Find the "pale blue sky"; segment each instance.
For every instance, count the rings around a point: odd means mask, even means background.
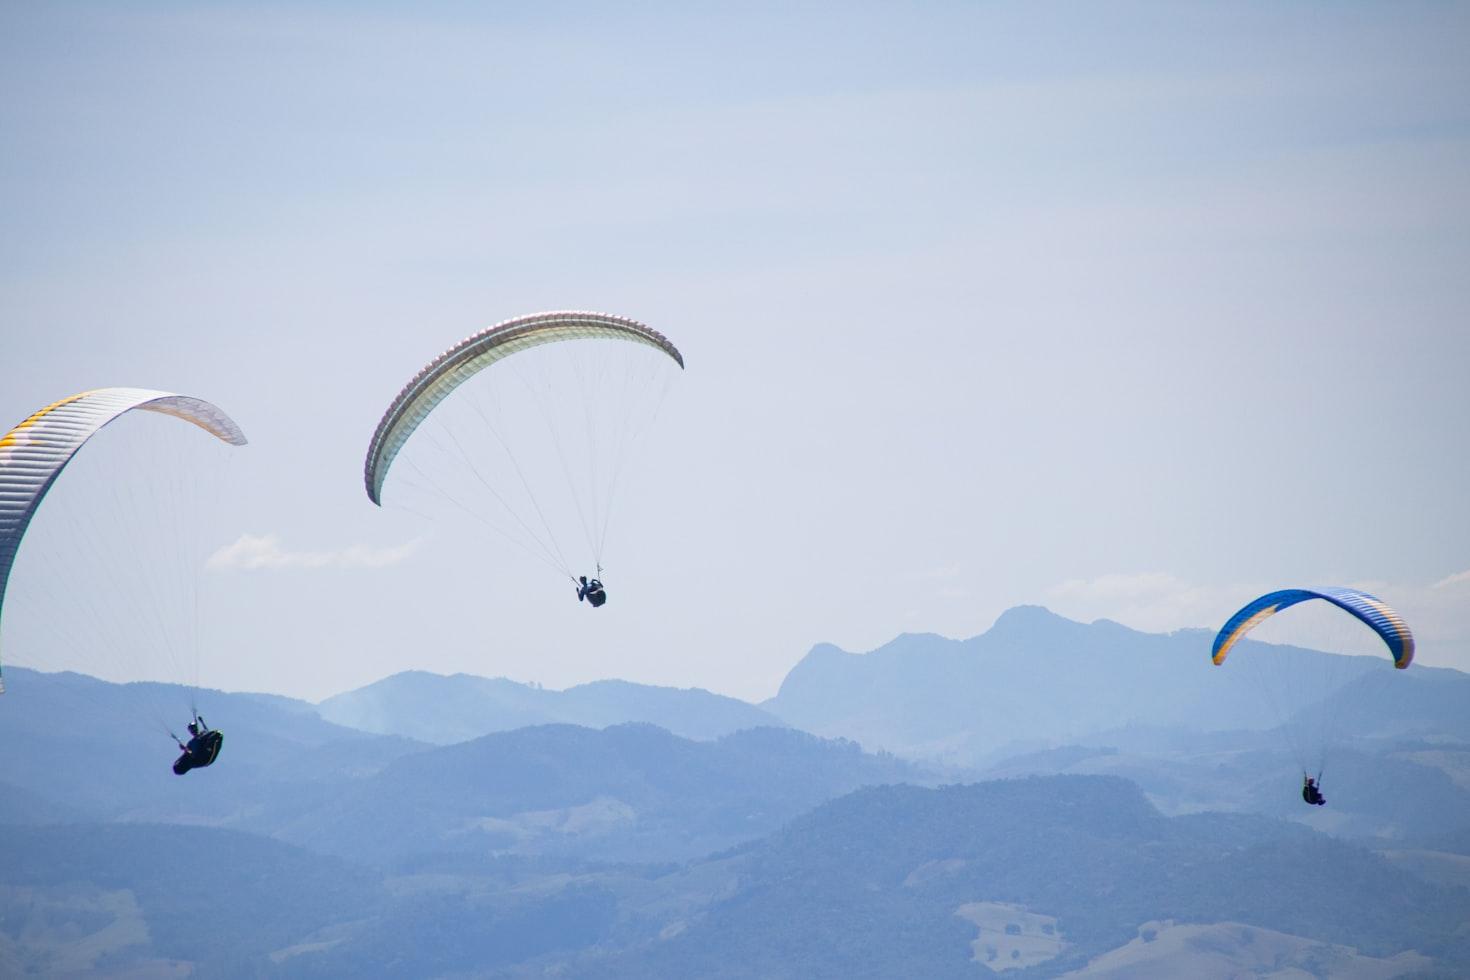
[[[1371,583],[1418,628],[1422,662],[1470,666],[1470,490],[1465,448],[1470,415],[1470,8],[1463,4],[962,4],[772,7],[541,5],[515,13],[474,4],[115,4],[0,7],[0,413],[10,422],[74,390],[109,384],[167,388],[215,400],[251,437],[217,503],[219,540],[276,535],[278,567],[208,572],[221,594],[203,676],[218,685],[320,697],[407,667],[509,676],[559,686],[609,675],[763,698],[814,641],[866,650],[905,630],[971,636],[1020,601],[1154,629],[1218,624],[1258,588]],[[472,331],[522,313],[570,307],[631,315],[672,336],[689,360],[637,470],[612,603],[592,615],[520,556],[367,503],[359,475],[371,429],[399,386],[432,355]],[[37,622],[7,621],[6,656],[41,667],[72,665]]]

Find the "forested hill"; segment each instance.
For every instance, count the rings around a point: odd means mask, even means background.
[[[352,856],[386,865],[434,854],[463,854],[470,858],[486,853],[554,855],[611,861],[685,861],[761,836],[820,803],[864,785],[929,779],[924,770],[901,760],[864,753],[854,743],[825,740],[789,729],[752,729],[709,742],[684,739],[651,725],[618,725],[603,730],[559,725],[524,728],[404,757],[350,787],[327,804],[292,814],[277,835],[325,853]]]
[[[819,808],[743,854],[739,891],[698,918],[676,925],[673,937],[608,960],[585,960],[583,976],[822,977],[974,977],[979,965],[1030,968],[1016,976],[1055,976],[1135,941],[1161,923],[1236,923],[1274,930],[1299,940],[1276,966],[1345,972],[1356,956],[1384,959],[1418,950],[1454,972],[1470,969],[1470,891],[1421,881],[1368,851],[1286,823],[1250,816],[1202,815],[1166,818],[1151,807],[1133,784],[1106,777],[1050,777],[928,789],[902,785],[863,789]],[[1243,972],[1251,965],[1249,928],[1221,950]]]
[[[1017,978],[1058,976],[1094,963],[1122,964],[1119,977],[1153,962],[1155,976],[1291,971],[1335,976],[1463,976],[1470,967],[1470,893],[1450,862],[1428,868],[1423,854],[1384,856],[1289,823],[1245,815],[1162,816],[1128,781],[1102,777],[1031,778],[927,789],[904,784],[869,787],[822,804],[743,846],[685,863],[618,864],[566,854],[510,855],[476,833],[464,815],[495,810],[497,792],[518,807],[547,801],[512,787],[474,787],[468,812],[453,805],[462,765],[484,764],[491,745],[508,755],[514,744],[492,738],[404,759],[382,772],[381,792],[334,812],[324,800],[319,827],[349,835],[381,813],[391,822],[390,794],[443,803],[453,828],[440,847],[393,858],[363,850],[341,858],[235,831],[146,824],[0,826],[0,971],[3,975],[294,977],[358,976],[601,977],[693,976],[739,978],[968,977],[1011,966]],[[674,773],[667,782],[699,786],[699,774],[678,760],[719,743],[662,744],[662,737],[636,729],[610,732],[634,758]],[[665,830],[743,813],[738,793],[713,791],[711,811],[662,809]],[[741,747],[747,772],[790,749],[790,732]],[[597,845],[596,826],[551,820],[538,819]],[[615,751],[590,750],[587,771],[607,766]],[[705,771],[737,784],[730,765]]]

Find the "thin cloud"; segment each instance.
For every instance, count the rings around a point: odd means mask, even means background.
[[[1435,583],[1432,587],[1436,589],[1448,588],[1460,585],[1470,585],[1470,570],[1466,570],[1446,577]]]
[[[246,569],[375,569],[396,565],[409,557],[419,546],[421,540],[415,539],[396,546],[377,548],[359,544],[331,551],[293,551],[284,547],[278,534],[261,535],[242,534],[236,541],[217,550],[207,560],[206,567],[213,570]]]

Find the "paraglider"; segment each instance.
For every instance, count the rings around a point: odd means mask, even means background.
[[[1253,666],[1263,698],[1276,706],[1282,733],[1303,766],[1302,800],[1310,806],[1325,806],[1321,783],[1329,746],[1342,708],[1342,697],[1335,702],[1327,700],[1340,693],[1321,676],[1313,677],[1313,671],[1299,659],[1295,666],[1286,663],[1281,651],[1260,657]],[[1259,597],[1238,610],[1220,629],[1211,647],[1211,660],[1216,665],[1223,665],[1234,647],[1254,629],[1279,612],[1308,601],[1319,600],[1346,613],[1370,629],[1382,643],[1397,669],[1405,669],[1412,663],[1416,645],[1411,631],[1400,615],[1380,599],[1360,590],[1344,588],[1278,590]],[[1359,658],[1317,654],[1316,660],[1326,670],[1364,661]],[[1361,696],[1366,686],[1356,683],[1348,693]]]
[[[398,393],[377,425],[363,465],[367,498],[381,507],[386,480],[401,452],[414,440],[402,466],[408,470],[406,489],[422,489],[482,525],[567,578],[576,588],[579,600],[600,608],[607,596],[599,579],[576,575],[565,539],[578,525],[586,540],[588,564],[596,564],[599,577],[614,495],[634,443],[656,414],[671,377],[684,368],[683,354],[662,334],[632,319],[602,313],[562,311],[540,313],[508,320],[466,338],[431,361]],[[438,407],[463,386],[451,406]],[[414,435],[432,420],[423,435]]]

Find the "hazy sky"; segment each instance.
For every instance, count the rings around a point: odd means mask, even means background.
[[[262,4],[6,4],[0,8],[0,410],[6,425],[60,396],[102,384],[155,387],[207,397],[230,412],[250,436],[213,503],[217,559],[205,682],[318,698],[408,667],[506,676],[560,686],[608,676],[764,698],[813,642],[867,650],[906,630],[972,636],[1018,602],[1155,629],[1217,625],[1255,592],[1288,585],[1370,584],[1417,627],[1421,662],[1470,668],[1470,58],[1470,6],[1410,3],[696,5]],[[368,503],[361,462],[375,423],[402,383],[443,347],[501,319],[545,309],[600,309],[640,319],[676,340],[687,360],[630,483],[608,606],[593,614],[526,558],[455,528]],[[52,669],[81,663],[42,624],[68,587],[32,556],[31,601],[6,621],[6,658]],[[87,506],[81,480],[59,504]]]

